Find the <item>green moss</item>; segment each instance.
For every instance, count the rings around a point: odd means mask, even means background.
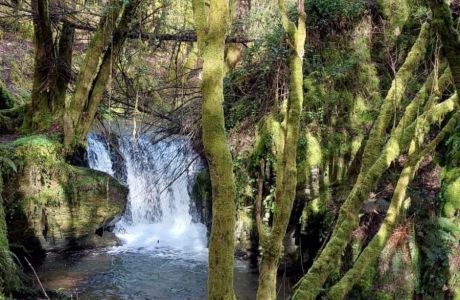
[[[407,21],[410,15],[411,9],[411,0],[378,0],[384,15],[387,21],[387,32],[385,36],[386,39],[390,44],[395,42],[396,39],[401,33],[404,25]]]
[[[308,25],[314,28],[318,27],[323,28],[334,26],[341,27],[345,27],[345,24],[351,23],[364,12],[365,6],[364,1],[358,0],[322,0],[324,1],[307,0],[305,3],[306,10],[308,13]]]
[[[60,154],[62,147],[59,143],[43,135],[36,135],[21,138],[1,146],[0,151],[1,155],[5,155],[15,162],[18,168],[18,173],[9,172],[4,178],[9,182],[4,192],[8,214],[9,237],[16,245],[22,245],[38,259],[43,250],[62,249],[84,246],[90,247],[105,243],[94,235],[95,230],[104,223],[123,211],[126,201],[127,189],[110,176],[102,172],[69,165],[63,159]]]
[[[17,103],[18,102],[16,98],[12,95],[4,83],[0,79],[0,109],[6,109],[14,107]]]
[[[1,194],[3,190],[3,181],[1,177],[1,169],[0,171],[0,299],[3,292],[4,293],[8,293],[17,290],[21,288],[22,284],[18,276],[19,273],[15,264],[13,261],[9,248],[9,242],[7,238],[7,229],[5,219],[5,215],[3,201]]]
[[[22,137],[12,142],[4,144],[0,146],[0,153],[16,161],[18,168],[31,163],[37,164],[41,164],[45,167],[50,166],[59,162],[58,155],[61,148],[60,144],[43,135],[32,135],[28,136]]]
[[[460,168],[453,168],[448,170],[444,170],[443,175],[443,185],[442,194],[444,201],[444,214],[448,217],[454,217],[457,210],[460,210]]]
[[[320,166],[322,161],[322,152],[320,143],[318,139],[309,131],[308,131],[301,134],[298,144],[298,154],[297,163],[298,173],[298,184],[302,184],[306,182],[310,177],[312,168]]]
[[[258,123],[257,127],[255,144],[253,152],[251,156],[252,158],[252,164],[255,169],[258,169],[259,165],[261,159],[274,163],[278,154],[282,151],[284,143],[284,135],[281,122],[275,114],[270,114],[265,117]]]

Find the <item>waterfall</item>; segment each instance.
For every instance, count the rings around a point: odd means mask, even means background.
[[[206,227],[200,223],[194,223],[192,217],[193,207],[189,191],[197,172],[201,168],[201,164],[188,139],[178,136],[168,137],[155,142],[150,134],[143,134],[135,140],[129,135],[112,136],[110,144],[102,135],[92,132],[88,136],[88,161],[91,168],[109,173],[129,187],[129,191],[127,207],[122,218],[116,225],[115,233],[124,244],[113,251],[152,251],[163,255],[174,253],[174,250],[200,253],[207,250]]]

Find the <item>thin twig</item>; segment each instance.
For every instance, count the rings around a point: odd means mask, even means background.
[[[37,280],[37,282],[38,282],[45,297],[50,300],[50,298],[47,294],[37,274],[31,263],[30,263],[26,257],[24,257],[25,260],[29,266],[32,270]]]

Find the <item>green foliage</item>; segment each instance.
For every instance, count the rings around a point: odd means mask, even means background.
[[[454,166],[455,165],[460,165],[460,125],[457,125],[456,129],[455,129],[446,141],[445,144],[447,148],[447,151],[446,158],[450,165]]]
[[[459,240],[455,238],[455,233],[451,231],[451,226],[447,226],[439,222],[439,220],[433,220],[428,222],[424,228],[418,232],[419,238],[421,242],[421,252],[423,256],[423,267],[425,271],[422,276],[422,288],[421,293],[427,296],[429,295],[435,299],[441,299],[444,292],[443,287],[449,279],[449,274],[448,270],[449,264],[449,258],[448,256],[453,246]]]
[[[359,17],[365,11],[365,1],[359,0],[325,0],[321,1],[311,0],[307,0],[305,3],[306,8],[305,9],[308,13],[309,26],[313,27],[326,28],[330,29],[331,26],[336,27],[342,27]]]
[[[254,119],[255,123],[263,116],[267,109],[274,105],[275,99],[275,88],[277,84],[281,84],[276,80],[286,80],[285,76],[287,62],[287,58],[289,51],[287,46],[284,41],[284,33],[280,24],[275,23],[273,28],[260,39],[256,40],[254,44],[249,48],[245,50],[242,63],[228,73],[224,81],[224,104],[226,128],[228,129],[236,127],[243,119]]]
[[[247,153],[243,153],[234,158],[233,164],[234,168],[236,191],[237,198],[236,196],[237,209],[241,209],[245,206],[252,205],[254,198],[254,194],[255,192],[252,187],[255,181],[255,179],[251,177],[248,171],[249,156]]]

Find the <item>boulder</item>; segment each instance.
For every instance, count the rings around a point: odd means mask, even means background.
[[[21,138],[0,147],[0,156],[7,156],[15,163],[17,171],[12,170],[4,173],[3,177],[5,185],[3,193],[9,240],[13,250],[18,256],[27,255],[34,261],[39,261],[44,258],[46,251],[55,251],[81,249],[110,245],[114,245],[116,241],[113,235],[104,232],[102,238],[96,234],[96,230],[106,227],[123,212],[127,201],[128,189],[108,174],[82,167],[73,166],[65,162],[60,155],[61,151],[61,145],[47,137],[39,135]]]

